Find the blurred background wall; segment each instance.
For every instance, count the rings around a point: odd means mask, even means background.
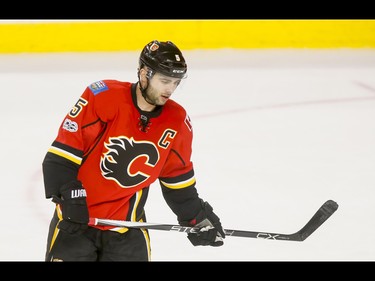
[[[342,48],[375,48],[375,20],[17,20],[0,20],[0,53],[6,54],[21,53],[68,52],[89,52],[128,51],[139,50],[152,39],[173,41],[182,49],[208,49],[229,48],[242,49],[293,48],[319,48],[323,49]]]

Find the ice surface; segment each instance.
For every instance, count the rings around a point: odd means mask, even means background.
[[[256,231],[292,233],[300,229],[326,200],[331,199],[339,203],[339,210],[304,242],[273,241],[248,238],[228,237],[222,247],[193,247],[183,233],[150,230],[153,261],[375,261],[375,121],[375,50],[237,50],[225,49],[221,50],[198,50],[185,52],[190,75],[172,97],[186,107],[192,119],[194,128],[194,161],[199,194],[214,207],[225,228]],[[49,221],[53,211],[53,204],[44,197],[41,163],[48,148],[54,139],[62,119],[88,84],[101,79],[114,79],[136,82],[137,52],[126,53],[37,54],[0,55],[2,144],[0,213],[2,225],[0,235],[0,261],[43,261]],[[146,209],[148,222],[176,224],[176,219],[163,200],[158,183],[151,187]]]

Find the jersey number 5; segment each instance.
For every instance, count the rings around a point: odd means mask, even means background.
[[[70,116],[74,118],[79,115],[80,112],[82,111],[83,107],[87,105],[89,103],[86,100],[81,97],[73,107],[69,113],[69,117]]]

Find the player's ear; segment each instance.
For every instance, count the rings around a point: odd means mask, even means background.
[[[147,74],[147,70],[143,67],[144,68],[140,68],[138,72],[139,74],[139,78],[142,83],[142,84],[146,82],[147,78],[146,76]]]

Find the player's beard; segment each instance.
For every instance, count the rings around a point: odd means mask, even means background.
[[[145,98],[147,102],[153,105],[158,106],[163,106],[165,103],[164,99],[160,97],[160,96],[156,90],[150,86],[146,89],[146,93]]]

